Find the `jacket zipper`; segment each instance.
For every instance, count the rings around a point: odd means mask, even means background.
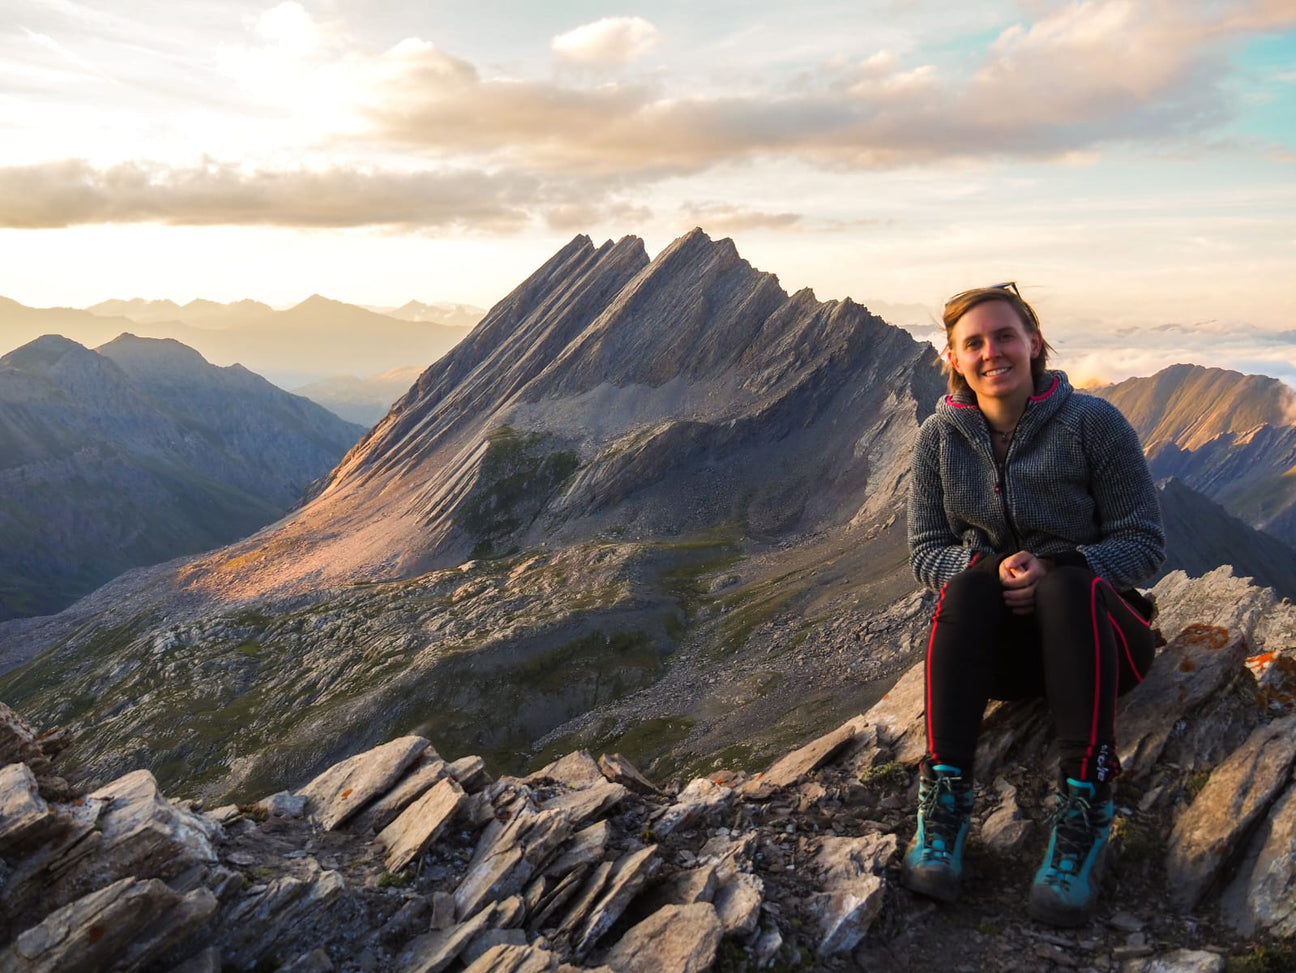
[[[998,478],[994,490],[1000,497],[1002,511],[1005,522],[1011,534],[1015,548],[1021,551],[1022,543],[1019,534],[1010,512],[1008,496],[1006,469],[1007,465],[1007,453],[1002,463],[995,459],[995,465]],[[994,457],[992,443],[991,452],[992,459]],[[1011,443],[1008,448],[1012,448]]]

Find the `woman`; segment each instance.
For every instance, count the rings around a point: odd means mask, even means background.
[[[1132,588],[1152,575],[1164,559],[1164,538],[1156,492],[1135,432],[1116,408],[1104,400],[1072,391],[1064,373],[1046,370],[1048,350],[1036,314],[1011,284],[968,290],[949,300],[944,311],[949,392],[919,431],[911,473],[908,526],[911,564],[918,580],[941,593],[929,638],[926,675],[928,752],[921,766],[917,831],[903,861],[902,880],[911,889],[949,902],[958,896],[963,851],[973,800],[973,759],[986,700],[1045,696],[1053,714],[1060,754],[1057,802],[1048,850],[1031,887],[1030,914],[1056,925],[1078,925],[1092,915],[1113,814],[1112,781],[1119,773],[1114,726],[1116,697],[1140,681],[1155,654],[1147,601]]]

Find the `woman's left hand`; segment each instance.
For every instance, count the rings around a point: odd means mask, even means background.
[[[1033,613],[1036,583],[1049,571],[1051,563],[1044,559],[1039,558],[1027,551],[1020,551],[1005,558],[999,565],[999,579],[1003,588],[1003,595],[1005,603],[1013,613],[1021,615]]]

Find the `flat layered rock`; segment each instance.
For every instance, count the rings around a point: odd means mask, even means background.
[[[493,906],[489,906],[470,918],[447,929],[428,933],[415,939],[402,954],[410,958],[402,968],[402,973],[439,973],[455,962],[476,936],[490,927],[495,910]]]
[[[879,745],[890,748],[896,761],[907,764],[916,763],[926,751],[925,730],[922,717],[925,711],[925,662],[920,662],[906,671],[886,695],[864,714],[865,720],[875,728]]]
[[[470,794],[475,793],[490,783],[490,777],[486,770],[483,758],[477,755],[469,755],[451,762],[446,769],[446,774],[456,780],[465,791]]]
[[[389,873],[400,871],[426,849],[458,811],[466,798],[465,793],[456,782],[450,779],[442,779],[421,798],[407,808],[378,835],[386,850],[385,865]]]
[[[592,783],[581,789],[565,792],[545,801],[542,805],[545,809],[559,811],[567,817],[574,827],[580,827],[590,821],[603,817],[614,807],[626,798],[630,792],[625,786],[605,780],[600,774],[599,783]]]
[[[661,793],[660,789],[647,780],[631,762],[619,753],[601,755],[598,761],[599,768],[607,779],[626,787],[638,794],[645,796],[655,796]]]
[[[665,836],[680,828],[686,827],[702,815],[727,806],[735,798],[735,790],[719,785],[706,778],[697,778],[690,782],[678,795],[675,803],[659,812],[652,821],[652,828],[660,836]]]
[[[857,716],[831,732],[788,754],[776,761],[760,778],[760,783],[779,788],[792,785],[834,757],[845,747],[860,738],[861,740],[871,732],[876,735],[865,716]]]
[[[428,748],[393,788],[373,802],[350,821],[348,827],[360,833],[381,832],[407,808],[447,776],[448,764]]]
[[[492,946],[465,968],[465,973],[556,973],[562,960],[558,954],[530,945],[525,946],[506,944],[500,944]]]
[[[1273,936],[1283,938],[1296,935],[1296,787],[1290,787],[1275,806],[1261,833],[1255,864],[1239,879],[1244,883],[1246,919],[1240,930],[1250,937],[1258,928]]]
[[[588,752],[582,750],[567,754],[525,778],[528,783],[546,780],[553,780],[573,789],[580,789],[605,784],[607,780],[599,765]]]
[[[290,877],[276,878],[264,886],[250,888],[243,896],[225,904],[216,922],[222,930],[222,961],[239,969],[253,966],[265,956],[278,954],[286,943],[311,938],[310,932],[346,890],[346,883],[338,871],[328,870],[306,880]]]
[[[12,763],[0,768],[0,854],[4,854],[9,848],[38,844],[56,831],[59,826],[57,814],[40,794],[35,776],[25,763]]]
[[[1191,910],[1219,875],[1259,817],[1266,814],[1277,796],[1290,785],[1291,769],[1296,760],[1296,717],[1288,717],[1258,728],[1226,761],[1214,770],[1190,807],[1181,814],[1171,832],[1166,859],[1167,889],[1171,901],[1180,909]]]
[[[204,816],[174,805],[161,793],[151,773],[140,769],[113,781],[86,797],[83,807],[65,807],[59,812],[78,822],[75,831],[84,838],[57,850],[57,878],[44,884],[41,893],[47,907],[63,905],[124,878],[170,880],[199,865],[211,865],[218,860],[213,846],[221,827]]]
[[[590,910],[573,943],[578,956],[588,951],[620,918],[631,901],[645,885],[661,864],[656,846],[648,846],[638,851],[629,853],[618,860],[609,874],[603,893]]]
[[[822,839],[814,863],[823,891],[809,897],[812,907],[819,917],[820,930],[819,954],[825,956],[841,955],[853,951],[867,933],[884,906],[886,885],[883,873],[887,863],[895,855],[898,845],[895,834],[868,834],[857,837],[827,837]]]
[[[558,811],[541,811],[537,813],[515,814],[505,826],[493,821],[482,834],[467,873],[454,893],[457,914],[461,919],[471,916],[485,904],[520,892],[560,845],[570,836],[572,828],[566,816]]]
[[[709,969],[714,962],[724,928],[713,906],[706,902],[681,906],[667,905],[628,930],[604,958],[604,963],[618,973],[699,973]]]
[[[312,815],[325,830],[332,830],[363,809],[368,802],[384,794],[394,786],[406,770],[430,745],[423,737],[407,736],[396,739],[343,761],[326,770],[297,792],[308,799]]]
[[[0,955],[0,968],[10,973],[139,968],[195,931],[217,910],[217,900],[210,890],[198,889],[182,895],[159,880],[124,878],[53,911],[43,922],[19,934],[11,946]]]
[[[731,880],[719,888],[712,900],[722,924],[726,935],[745,937],[756,929],[764,896],[764,884],[760,878],[750,873],[740,872],[734,875]]]
[[[563,849],[543,871],[546,876],[559,878],[578,868],[590,865],[602,859],[609,843],[612,828],[606,820],[600,820],[577,832]]]
[[[1122,768],[1136,776],[1150,771],[1155,764],[1178,720],[1221,692],[1233,679],[1245,674],[1244,661],[1248,653],[1248,644],[1244,636],[1219,628],[1201,626],[1188,628],[1159,653],[1144,681],[1122,698],[1117,715],[1117,737]]]

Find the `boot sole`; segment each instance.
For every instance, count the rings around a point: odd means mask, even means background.
[[[1028,913],[1031,918],[1055,927],[1072,928],[1084,925],[1092,920],[1096,911],[1096,903],[1081,908],[1069,907],[1032,896],[1028,904]]]
[[[902,869],[901,884],[910,891],[947,903],[952,903],[958,899],[960,894],[960,879],[933,869],[912,870]]]

